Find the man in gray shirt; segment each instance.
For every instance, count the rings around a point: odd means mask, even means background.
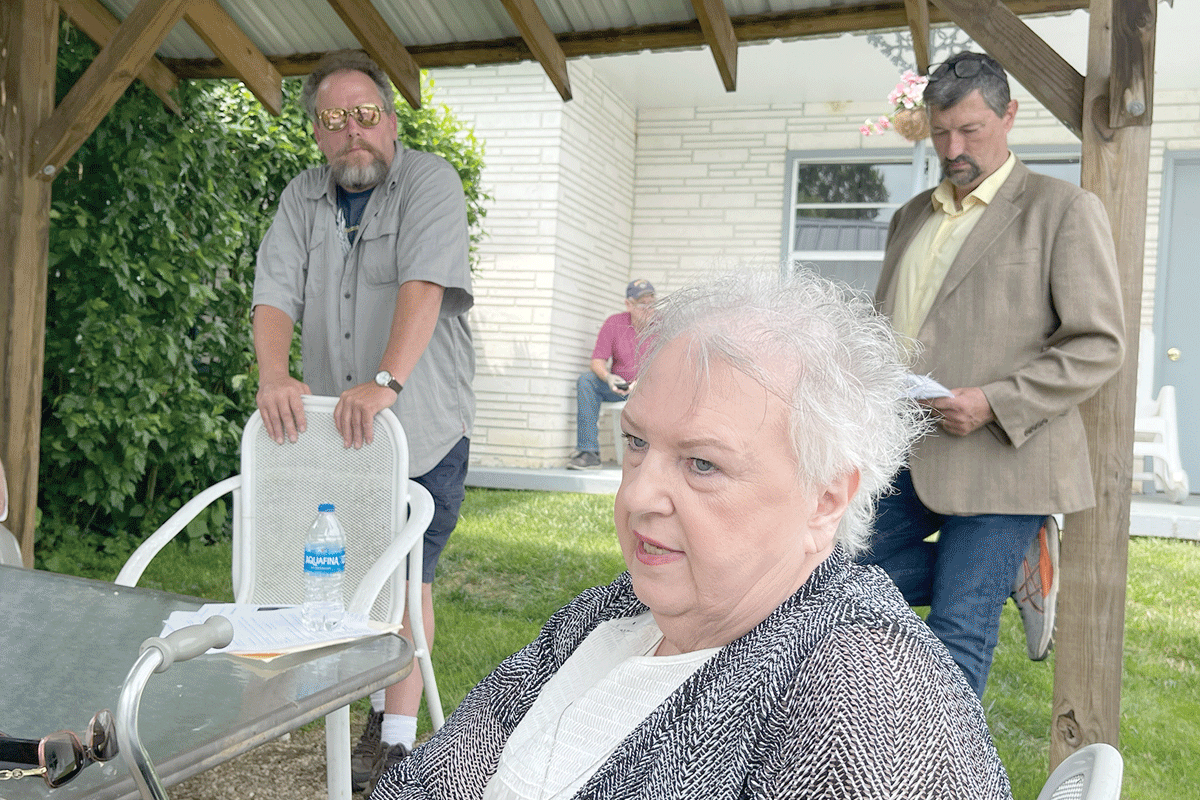
[[[259,247],[253,299],[253,334],[261,379],[256,400],[268,433],[276,442],[293,441],[306,429],[301,394],[338,396],[334,421],[348,448],[372,442],[374,415],[391,407],[405,428],[410,450],[410,476],[431,491],[436,515],[425,535],[422,596],[426,635],[432,645],[434,623],[431,588],[436,561],[457,521],[463,496],[471,426],[474,418],[474,351],[466,314],[473,303],[468,257],[469,239],[461,180],[451,164],[436,155],[405,149],[398,141],[392,86],[383,71],[362,52],[341,52],[322,58],[304,84],[302,99],[313,125],[314,137],[328,164],[299,174],[284,190],[275,219]],[[373,711],[351,766],[356,790],[373,788],[373,776],[410,751],[416,735],[416,716],[423,688],[418,668],[408,678],[372,699]],[[288,360],[295,324],[302,319],[302,382],[289,375]]]

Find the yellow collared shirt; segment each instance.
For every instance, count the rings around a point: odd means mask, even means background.
[[[993,200],[1000,187],[1008,178],[1015,164],[1015,156],[1010,152],[1005,162],[964,198],[960,209],[955,201],[953,185],[946,178],[932,193],[934,212],[918,232],[902,257],[899,265],[897,290],[892,322],[895,330],[904,335],[916,339],[949,269],[957,256],[965,239],[980,219],[985,208]]]

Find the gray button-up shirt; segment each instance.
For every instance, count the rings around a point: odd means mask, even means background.
[[[317,395],[337,396],[353,386],[374,380],[389,338],[399,286],[408,281],[426,281],[446,288],[434,334],[393,408],[405,430],[410,448],[410,477],[431,470],[460,438],[470,433],[476,411],[472,385],[475,358],[467,314],[473,303],[468,256],[469,240],[462,183],[453,166],[437,155],[404,149],[399,143],[387,177],[373,190],[349,255],[342,256],[343,233],[339,230],[335,184],[328,165],[304,171],[286,186],[276,215],[258,250],[253,303],[274,306],[303,324],[301,341],[304,380]]]

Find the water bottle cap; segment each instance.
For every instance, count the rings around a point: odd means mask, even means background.
[[[318,512],[334,512],[335,508],[334,504],[330,503],[321,503],[318,507]]]

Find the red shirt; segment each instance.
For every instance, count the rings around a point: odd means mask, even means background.
[[[641,362],[649,348],[650,344],[649,340],[643,340],[639,346],[637,330],[633,327],[630,312],[622,312],[608,317],[600,329],[591,359],[612,360],[609,370],[629,382],[636,380]]]

